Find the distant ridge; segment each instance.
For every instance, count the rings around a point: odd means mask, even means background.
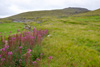
[[[89,10],[85,8],[75,7],[69,7],[67,8],[63,8],[66,9],[76,9],[82,11],[89,11]]]
[[[76,16],[100,16],[100,9],[96,9],[98,10],[90,11],[88,12],[75,15]]]
[[[69,8],[62,9],[56,10],[52,10],[38,11],[33,11],[21,13],[7,18],[14,19],[24,19],[22,18],[26,19],[30,19],[38,17],[51,16],[67,16],[71,15],[76,14],[87,12],[90,10],[83,8],[79,8],[71,7]]]
[[[38,21],[38,19],[40,19],[44,17],[60,17],[58,18],[63,17],[68,17],[69,16],[78,14],[83,13],[85,13],[91,11],[85,8],[84,8],[70,7],[68,8],[61,9],[51,10],[37,11],[31,11],[22,13],[15,15],[5,18],[1,19],[2,23],[4,21],[5,22],[29,22],[30,20],[30,22],[34,21]],[[5,21],[5,20],[6,20],[7,21]]]

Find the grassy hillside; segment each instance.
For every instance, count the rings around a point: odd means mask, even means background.
[[[100,16],[100,9],[99,9],[85,13],[78,14],[75,16]]]
[[[2,34],[9,35],[11,33],[9,33],[11,30],[12,34],[13,34],[17,33],[17,29],[20,29],[20,31],[24,30],[24,24],[22,23],[3,23],[1,24],[0,25],[0,31]]]
[[[42,25],[43,26],[36,25],[37,28],[41,28],[45,29],[45,28],[49,29],[49,33],[50,37],[45,38],[43,42],[43,48],[45,49],[43,49],[45,56],[49,56],[49,55],[53,56],[53,59],[51,64],[49,65],[52,67],[99,67],[100,63],[99,65],[100,60],[99,62],[100,56],[99,58],[100,54],[100,47],[99,43],[100,44],[99,40],[100,30],[99,32],[100,26],[99,28],[100,23],[96,22],[93,22],[87,23],[83,21],[84,22],[78,22],[77,20],[77,22],[73,20],[69,21],[67,21],[71,19],[69,18],[63,18],[59,19],[55,18],[54,20],[53,18],[53,21],[44,22]],[[46,58],[44,58],[43,61],[46,62]],[[36,24],[31,24],[34,25]]]
[[[34,11],[26,12],[19,14],[6,18],[4,19],[8,20],[6,19],[10,20],[9,19],[14,21],[15,20],[24,20],[29,19],[33,20],[34,19],[35,20],[40,18],[49,16],[54,17],[60,17],[67,16],[80,13],[88,12],[90,10],[83,8],[66,8],[64,9],[54,10],[50,10],[38,11]]]
[[[99,24],[100,20],[100,9],[99,9],[92,11],[88,12],[75,15],[74,15],[68,18],[71,20],[73,20],[77,22],[82,22],[83,23],[84,22],[89,23],[93,22],[98,22]],[[96,23],[94,23],[94,24],[95,24]]]
[[[97,9],[98,12],[93,11],[89,13],[91,13],[95,15],[96,16],[83,16],[79,15],[78,17],[47,17],[46,16],[41,19],[45,19],[47,20],[39,24],[36,22],[28,22],[27,25],[28,23],[31,27],[35,26],[36,28],[47,29],[49,30],[49,36],[45,37],[43,40],[42,45],[43,49],[44,57],[41,62],[43,67],[47,67],[47,60],[48,56],[52,56],[53,58],[50,64],[50,67],[100,67],[100,49],[100,18],[99,20],[100,16],[96,14],[100,13],[99,12]],[[16,28],[22,29],[18,27],[21,25],[22,27],[23,25],[21,22],[20,25],[15,23],[5,23],[5,26],[4,23],[2,24],[0,24],[1,25],[0,27],[0,32],[5,33],[3,32],[9,29],[7,28],[11,27],[10,25],[15,25],[16,25]],[[6,29],[5,28],[2,32],[1,29],[4,29],[1,26],[5,27]],[[14,27],[12,26],[12,27],[11,30],[14,30]],[[88,12],[87,15],[89,14]],[[15,33],[14,31],[13,33]]]

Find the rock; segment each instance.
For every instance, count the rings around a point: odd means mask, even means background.
[[[36,22],[39,24],[42,22],[38,21]]]
[[[24,22],[20,20],[19,20],[15,20],[12,22]]]
[[[3,23],[1,22],[0,22],[1,25]]]
[[[13,20],[13,22],[33,22],[35,20],[31,19],[33,20],[24,19],[26,20]]]
[[[50,37],[52,35],[47,35],[47,37]]]
[[[25,23],[24,29],[31,31],[32,31],[31,26],[26,24]]]

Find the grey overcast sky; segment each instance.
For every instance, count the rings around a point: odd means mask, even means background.
[[[0,0],[0,18],[1,18],[13,15],[24,12],[29,11],[45,10],[57,9],[61,9],[69,7],[79,7],[86,8],[90,10],[92,10],[99,9],[100,7],[100,0]]]

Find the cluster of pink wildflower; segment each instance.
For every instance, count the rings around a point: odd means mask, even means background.
[[[16,63],[16,62],[20,62],[18,63],[20,67],[22,63],[22,61],[25,62],[25,65],[29,64],[28,63],[32,64],[37,62],[33,62],[31,59],[31,57],[32,53],[31,55],[32,50],[35,45],[41,45],[41,42],[44,36],[48,34],[48,30],[35,29],[34,27],[33,32],[28,31],[20,32],[18,31],[20,30],[17,30],[17,34],[11,35],[9,35],[7,40],[4,39],[6,38],[1,35],[0,36],[0,44],[4,44],[1,46],[0,47],[2,47],[0,50],[0,67],[7,65],[11,66],[11,67],[17,64]],[[41,59],[37,58],[38,61],[41,61],[39,60]],[[11,31],[8,33],[13,33]]]

